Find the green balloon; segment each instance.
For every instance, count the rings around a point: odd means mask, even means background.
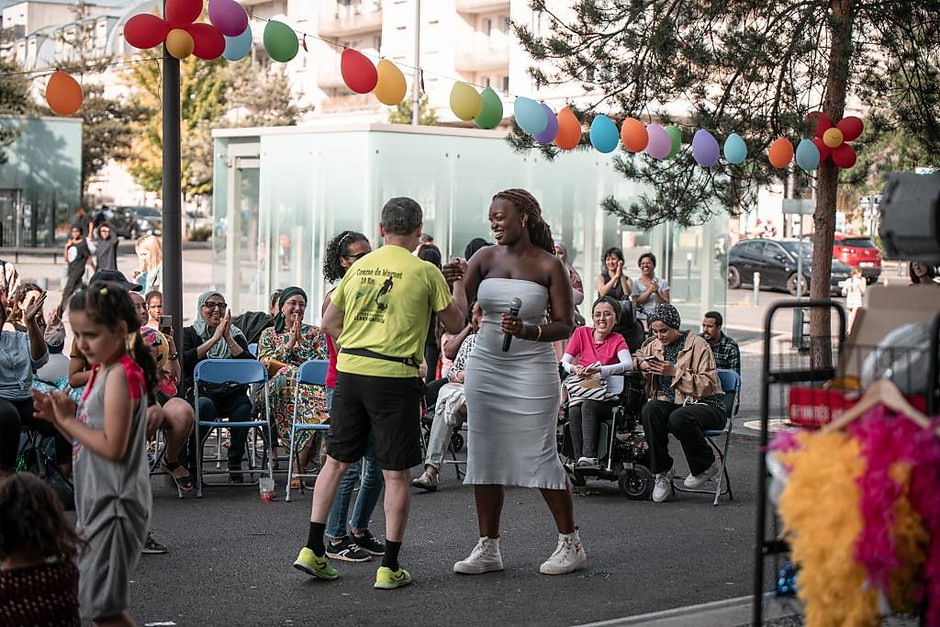
[[[665,158],[666,160],[671,159],[677,155],[682,145],[681,136],[681,131],[679,127],[674,125],[671,125],[665,128],[665,130],[670,138],[672,145],[671,151],[669,153]]]
[[[503,115],[503,105],[497,93],[492,88],[488,87],[482,91],[480,95],[482,102],[482,111],[475,119],[475,124],[482,129],[490,129],[494,128],[501,122]]]
[[[263,39],[264,47],[268,54],[274,61],[286,63],[290,61],[297,55],[299,48],[299,42],[296,34],[292,28],[281,22],[270,20],[266,25],[264,30]]]

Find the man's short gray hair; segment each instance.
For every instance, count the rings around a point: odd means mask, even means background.
[[[387,234],[396,235],[411,235],[421,226],[423,219],[423,214],[420,205],[413,199],[406,197],[395,197],[388,200],[384,205],[381,216],[381,222]]]

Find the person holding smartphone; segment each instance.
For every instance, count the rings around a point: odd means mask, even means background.
[[[668,449],[668,438],[670,433],[680,441],[690,468],[690,473],[683,482],[687,488],[698,488],[718,472],[719,466],[703,434],[703,430],[721,429],[726,422],[725,396],[722,390],[713,353],[707,341],[693,332],[680,330],[681,320],[678,311],[670,304],[660,304],[648,319],[652,336],[643,343],[635,361],[637,367],[645,376],[648,401],[641,411],[641,419],[650,451],[651,469],[654,474],[653,502],[665,502],[673,493],[674,464]]]

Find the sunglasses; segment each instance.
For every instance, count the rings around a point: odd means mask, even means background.
[[[204,308],[211,309],[217,309],[224,310],[228,305],[224,302],[205,302],[203,305]]]
[[[344,257],[352,259],[358,260],[370,253],[372,251],[367,251],[358,254],[352,255],[346,254],[348,255],[344,255]]]

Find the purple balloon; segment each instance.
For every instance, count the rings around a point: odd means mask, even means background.
[[[664,128],[658,124],[652,123],[647,125],[647,129],[649,140],[646,150],[647,154],[652,157],[658,159],[663,159],[669,155],[672,149],[672,140]]]
[[[208,8],[208,14],[210,22],[220,30],[224,36],[231,37],[236,37],[244,32],[248,26],[248,16],[245,10],[239,3],[234,0],[210,0]]]
[[[557,135],[558,131],[558,121],[554,112],[544,103],[541,104],[545,111],[547,124],[544,130],[539,133],[534,134],[533,137],[538,143],[547,144],[553,142]]]
[[[694,134],[692,145],[692,153],[695,160],[698,164],[704,167],[712,167],[717,163],[720,157],[720,148],[716,139],[707,130],[701,129]]]

